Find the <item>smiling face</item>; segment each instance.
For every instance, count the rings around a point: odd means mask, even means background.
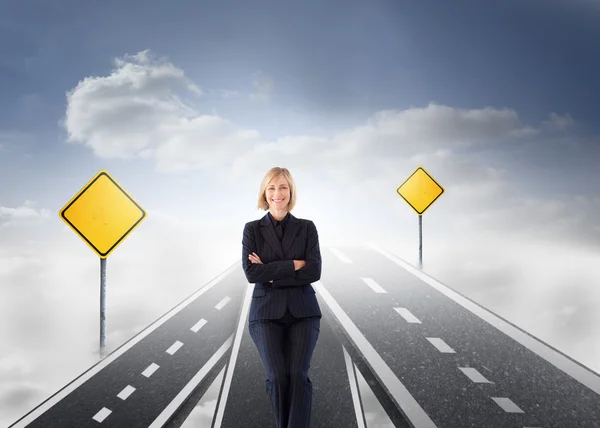
[[[287,211],[287,207],[290,200],[290,187],[286,179],[282,174],[273,178],[266,187],[265,193],[265,197],[271,211]]]

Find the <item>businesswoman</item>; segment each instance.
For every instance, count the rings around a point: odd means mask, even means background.
[[[255,283],[249,314],[249,331],[261,357],[267,377],[265,385],[276,419],[278,428],[309,428],[312,400],[312,384],[308,376],[311,358],[319,335],[321,313],[312,283],[319,280],[321,275],[321,259],[317,229],[312,221],[295,217],[291,214],[296,202],[296,189],[294,181],[288,169],[275,167],[267,172],[261,183],[257,208],[268,211],[262,218],[245,224],[242,243],[242,264],[248,283]]]

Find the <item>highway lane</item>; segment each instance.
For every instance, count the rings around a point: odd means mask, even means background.
[[[311,428],[343,427],[348,428],[365,428],[363,411],[358,392],[357,383],[351,361],[324,316],[321,320],[319,337],[314,351],[309,374],[313,387],[313,397],[311,417]],[[238,328],[237,334],[242,335],[239,348],[234,348],[234,353],[239,349],[237,355],[228,368],[225,378],[224,386],[218,407],[215,428],[236,428],[242,426],[246,428],[276,428],[274,414],[265,387],[266,374],[257,349],[250,336],[248,328],[248,311],[253,287],[251,283],[243,323]]]
[[[392,421],[397,427],[412,426],[420,428],[451,427],[600,427],[600,376],[585,368],[386,252],[372,247],[334,249],[322,248],[323,271],[321,280],[313,284],[322,310],[321,330],[310,371],[314,389],[312,426],[364,426],[351,358],[361,371]],[[252,297],[245,292],[250,289],[238,260],[227,270],[16,423],[10,427],[161,427],[170,423],[192,395],[200,396],[224,365],[235,368],[224,379],[216,428],[234,426],[245,416],[247,426],[274,426],[272,411],[264,387],[264,368],[248,332],[247,309],[242,305]]]
[[[356,327],[396,376],[414,399],[438,427],[476,427],[487,426],[510,427],[600,427],[600,398],[596,389],[599,376],[575,363],[529,336],[551,359],[584,382],[586,386],[453,300],[380,253],[370,248],[346,248],[330,251],[323,255],[324,265],[321,281],[315,288],[323,295],[330,294]],[[414,426],[428,426],[428,422],[413,417]]]
[[[238,261],[227,270],[100,362],[11,426],[15,428],[26,427],[34,428],[93,427],[125,427],[129,428],[162,426],[177,410],[187,395],[186,390],[202,386],[202,381],[209,378],[212,371],[217,370],[219,361],[230,353],[233,334],[238,321],[244,288],[247,283]]]

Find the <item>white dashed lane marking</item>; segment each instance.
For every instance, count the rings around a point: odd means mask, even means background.
[[[183,344],[182,342],[178,341],[176,341],[166,352],[172,355],[180,349]]]
[[[572,360],[568,357],[553,349],[528,333],[500,318],[495,314],[458,293],[410,264],[373,244],[369,244],[369,247],[411,273],[416,277],[454,301],[506,335],[538,355],[548,362],[578,381],[596,393],[600,395],[600,376],[587,368]]]
[[[387,291],[382,288],[376,281],[371,278],[361,278],[371,289],[377,293],[387,293]]]
[[[110,415],[112,412],[112,411],[104,407],[101,410],[96,413],[93,417],[93,419],[100,423],[104,421],[106,417]]]
[[[443,339],[437,338],[432,338],[428,337],[427,340],[441,352],[444,353],[455,353],[455,351],[442,340]]]
[[[313,285],[320,296],[333,313],[345,332],[381,381],[382,385],[389,393],[395,402],[400,406],[414,428],[438,428],[425,411],[419,404],[400,380],[374,348],[326,288],[321,281],[316,281]]]
[[[341,261],[348,264],[352,263],[352,261],[344,254],[339,250],[335,248],[329,248],[332,253]]]
[[[133,386],[129,385],[123,389],[117,396],[123,400],[125,400],[136,390]]]
[[[188,399],[190,395],[205,378],[207,375],[221,359],[226,352],[231,348],[234,334],[232,334],[225,342],[210,358],[207,362],[194,376],[175,397],[163,410],[153,422],[147,428],[161,428],[165,427],[167,423]]]
[[[226,297],[224,298],[214,307],[218,310],[220,310],[231,300],[230,297]]]
[[[148,378],[160,367],[157,364],[153,363],[151,365],[146,368],[142,374],[143,375]]]
[[[484,377],[479,371],[474,368],[468,367],[459,367],[460,370],[472,381],[476,383],[492,383]]]
[[[512,413],[524,413],[524,411],[519,408],[513,401],[506,397],[491,397],[505,412]]]
[[[207,320],[203,319],[202,319],[192,327],[191,328],[192,331],[196,333],[197,332],[207,323]]]
[[[421,323],[421,321],[414,316],[407,308],[394,308],[395,311],[404,318],[407,322],[412,323]]]

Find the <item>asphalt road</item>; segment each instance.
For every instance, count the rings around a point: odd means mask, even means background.
[[[423,428],[510,427],[584,428],[600,426],[600,376],[387,252],[372,246],[344,248],[322,248],[323,267],[321,280],[313,284],[323,313],[321,330],[309,372],[313,387],[312,427],[366,427],[361,392],[357,386],[355,370],[360,370],[394,426]],[[12,427],[106,427],[125,428],[174,426],[184,420],[192,400],[200,398],[221,368],[226,367],[211,428],[248,427],[276,427],[264,385],[264,368],[248,332],[247,314],[253,285],[247,283],[238,260],[230,268],[13,425]]]
[[[313,396],[311,418],[311,427],[318,428],[342,427],[347,428],[364,428],[362,410],[358,398],[355,375],[350,359],[346,357],[343,347],[328,323],[322,321],[319,336],[309,370],[309,377],[313,385]],[[221,397],[217,409],[214,428],[276,428],[274,416],[265,387],[265,371],[257,349],[249,335],[248,324],[248,312],[251,287],[243,313],[244,322],[239,324],[236,338],[240,337],[239,348],[234,347],[230,364],[226,373]]]
[[[335,250],[323,271],[321,281],[313,286],[334,312],[346,331],[355,331],[351,338],[383,384],[411,423],[417,427],[600,427],[600,377],[557,351],[415,269],[407,270],[406,264],[387,253],[370,247]]]
[[[203,386],[202,382],[230,352],[233,332],[239,316],[243,292],[247,286],[238,273],[239,261],[225,272],[118,349],[18,421],[10,427],[48,428],[84,427],[153,428],[163,426],[187,397],[186,391]]]

